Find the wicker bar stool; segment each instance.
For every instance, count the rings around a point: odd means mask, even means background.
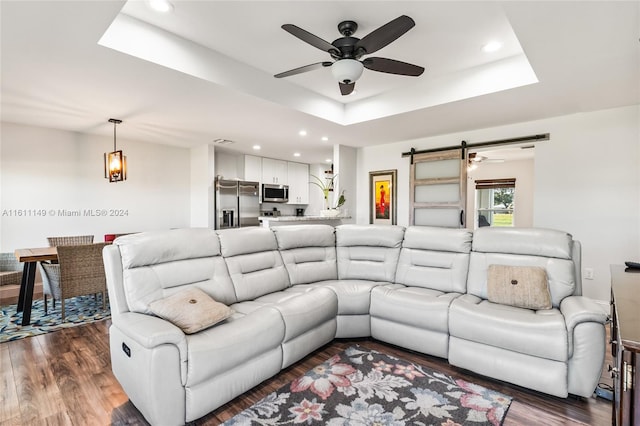
[[[43,289],[45,304],[45,313],[47,313],[47,296],[51,296],[53,300],[53,306],[55,309],[55,300],[59,299],[61,303],[62,320],[65,321],[65,299],[78,296],[102,293],[103,310],[106,310],[106,281],[102,253],[105,243],[94,244],[58,246],[58,264],[40,263],[43,282]]]

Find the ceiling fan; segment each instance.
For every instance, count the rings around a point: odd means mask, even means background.
[[[481,163],[501,163],[505,162],[505,158],[489,158],[486,156],[481,155],[477,153],[473,152],[468,154],[468,166],[470,170],[474,170]]]
[[[364,67],[373,71],[408,76],[420,76],[424,71],[423,67],[391,59],[376,57],[371,57],[360,60],[362,56],[374,53],[397,39],[409,30],[415,25],[414,20],[406,15],[402,15],[373,31],[361,39],[352,36],[359,26],[353,21],[343,21],[338,26],[338,30],[343,36],[330,43],[292,24],[281,25],[283,29],[301,40],[317,48],[330,54],[334,61],[325,61],[304,66],[280,73],[275,75],[276,78],[286,77],[326,67],[331,67],[332,75],[338,80],[340,90],[342,95],[348,95],[353,92],[356,80],[361,76]]]

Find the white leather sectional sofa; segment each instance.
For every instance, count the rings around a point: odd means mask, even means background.
[[[198,419],[336,338],[368,337],[447,359],[451,364],[485,375],[556,396],[592,396],[604,362],[606,314],[593,301],[581,295],[580,244],[564,232],[543,229],[481,228],[473,233],[466,230],[423,227],[344,225],[335,228],[325,225],[306,225],[272,228],[246,228],[216,232],[208,229],[181,229],[122,236],[103,250],[112,315],[110,334],[112,369],[128,396],[149,422],[155,425],[176,425]],[[532,310],[488,301],[487,270],[492,265],[541,266],[546,272],[552,303],[551,309]],[[235,311],[226,321],[193,334],[186,334],[170,322],[151,314],[149,305],[194,285]]]

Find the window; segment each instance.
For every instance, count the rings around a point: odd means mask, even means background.
[[[476,180],[476,213],[478,227],[487,226],[500,226],[507,227],[514,226],[514,212],[515,178],[509,178],[505,179]]]

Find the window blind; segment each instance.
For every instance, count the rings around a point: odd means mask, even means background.
[[[476,189],[486,189],[509,188],[515,188],[516,178],[505,178],[503,179],[497,179],[477,180],[475,181]]]

